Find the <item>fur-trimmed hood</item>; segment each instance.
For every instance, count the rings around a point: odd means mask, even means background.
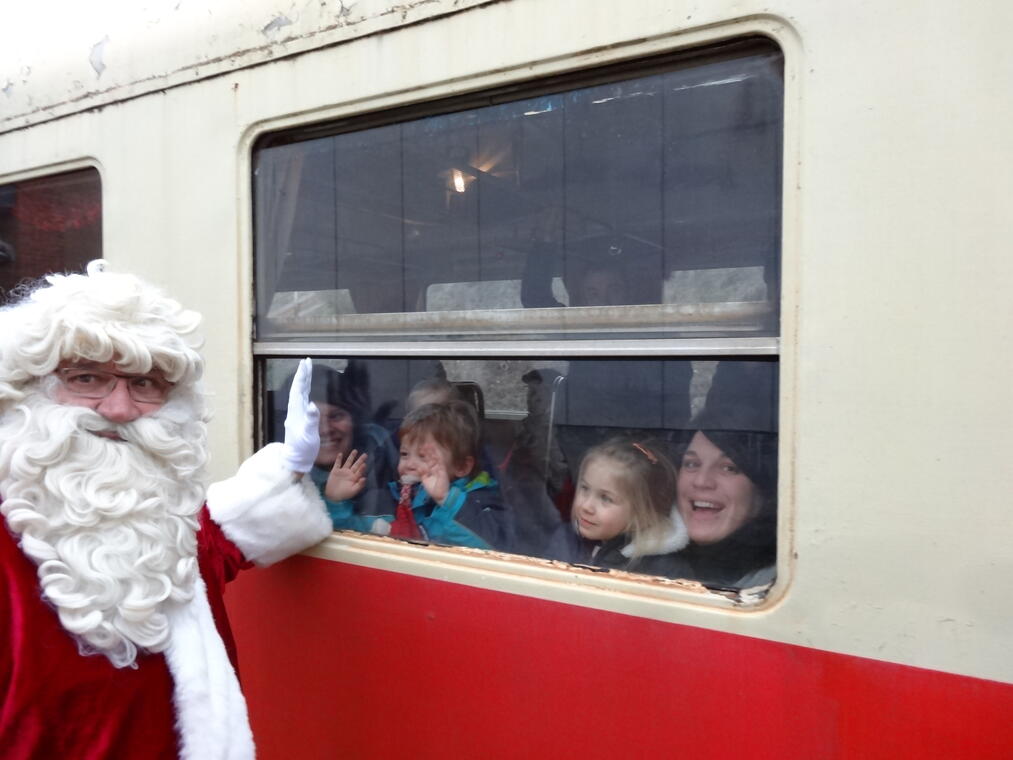
[[[174,699],[182,760],[252,760],[255,752],[244,699],[223,642],[214,623],[203,580],[198,578],[194,599],[174,612],[169,646],[164,654],[174,681]],[[297,479],[284,467],[283,444],[270,444],[243,463],[236,476],[208,488],[208,510],[227,538],[239,548],[247,559],[263,567],[318,543],[331,532],[331,524],[318,491],[308,478]]]
[[[689,542],[688,531],[676,505],[673,505],[670,511],[669,519],[663,523],[663,529],[655,533],[645,536],[641,536],[622,547],[621,552],[625,557],[664,555],[678,551],[686,547]]]

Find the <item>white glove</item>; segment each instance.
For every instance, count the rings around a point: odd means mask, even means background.
[[[304,358],[300,363],[293,379],[289,395],[287,413],[284,425],[285,432],[284,445],[284,465],[293,473],[307,473],[312,468],[320,447],[319,424],[319,411],[315,404],[308,400],[312,377],[312,362],[310,358]]]

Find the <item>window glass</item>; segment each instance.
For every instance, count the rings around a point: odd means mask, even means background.
[[[575,359],[373,359],[334,357],[316,359],[311,395],[321,410],[321,454],[311,476],[325,495],[330,471],[354,450],[368,454],[363,488],[326,500],[336,529],[388,534],[398,514],[402,476],[419,474],[400,464],[407,444],[431,434],[439,454],[460,445],[471,466],[458,472],[453,454],[439,462],[457,493],[445,492],[443,503],[419,493],[429,480],[411,492],[412,510],[423,540],[438,544],[474,546],[610,569],[696,580],[721,589],[754,586],[772,581],[776,539],[777,417],[777,363],[768,361],[605,360]],[[269,359],[265,366],[265,427],[273,439],[282,439],[285,402],[296,359]],[[454,399],[466,406],[478,425],[478,439],[469,444],[467,423],[451,424],[444,439],[426,410]]]
[[[448,545],[478,547],[613,571],[696,580],[716,589],[752,588],[773,582],[776,550],[778,387],[779,286],[783,106],[781,53],[767,41],[743,40],[724,45],[263,136],[254,150],[256,317],[254,350],[260,370],[263,438],[280,439],[290,378],[299,352],[315,356],[313,396],[321,410],[321,454],[311,476],[325,494],[335,528]]]
[[[518,280],[502,280],[500,281],[473,281],[457,283],[435,283],[427,287],[425,299],[426,311],[500,309],[521,308],[522,281]],[[554,277],[550,285],[553,295],[566,305],[568,296],[560,278]]]
[[[484,96],[477,105],[446,104],[454,110],[375,126],[354,119],[335,128],[336,134],[301,141],[296,133],[263,139],[255,153],[258,339],[269,340],[340,335],[343,340],[365,339],[396,329],[402,338],[467,336],[479,331],[501,338],[645,331],[675,336],[776,335],[777,324],[782,116],[781,54],[769,44],[755,43],[653,65],[646,74],[598,72],[564,89],[498,103],[507,96]],[[312,313],[278,309],[277,301],[314,290],[349,293],[349,298],[322,298]]]
[[[52,272],[82,270],[88,261],[102,257],[101,185],[98,171],[92,168],[0,185],[0,299],[6,299],[6,294],[19,283]]]

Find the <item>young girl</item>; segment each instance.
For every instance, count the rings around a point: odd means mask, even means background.
[[[545,555],[552,559],[651,574],[663,574],[666,567],[662,557],[683,548],[688,543],[688,535],[676,504],[676,470],[657,445],[648,441],[613,438],[590,449],[581,463],[571,514],[571,524],[560,526],[550,541]]]
[[[513,540],[513,524],[511,515],[501,497],[497,482],[478,466],[479,433],[477,416],[473,407],[463,401],[452,400],[445,403],[423,405],[408,414],[400,430],[399,483],[390,483],[390,489],[397,506],[374,522],[372,528],[373,533],[479,548],[509,550]]]

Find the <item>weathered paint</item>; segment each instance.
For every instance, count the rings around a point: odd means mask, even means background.
[[[186,2],[167,0],[139,3],[104,0],[97,2],[19,2],[5,8],[0,38],[0,133],[69,114],[188,83],[438,17],[493,0],[410,0],[399,3],[386,0],[322,0],[282,5],[265,0],[217,0],[213,2]]]

